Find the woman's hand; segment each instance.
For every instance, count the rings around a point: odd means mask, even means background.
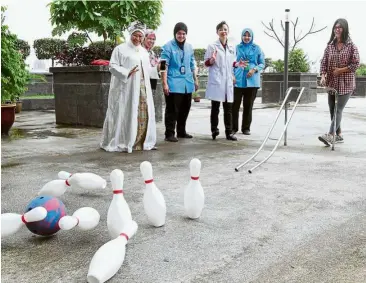
[[[247,78],[253,77],[251,76],[255,73],[255,69],[251,69],[247,74]]]
[[[209,61],[212,66],[214,63],[215,63],[217,55],[217,50],[216,47],[213,53],[211,59],[210,57],[210,61]]]
[[[132,75],[138,71],[139,71],[138,66],[137,64],[133,69],[132,68],[128,75],[128,78]]]
[[[163,91],[166,96],[169,96],[169,89],[168,84],[164,83],[163,84]]]
[[[321,77],[320,84],[321,86],[325,86],[326,80],[325,74],[322,74]]]

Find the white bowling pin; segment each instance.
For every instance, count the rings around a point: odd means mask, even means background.
[[[201,184],[199,178],[201,167],[201,163],[199,159],[195,158],[190,161],[190,169],[191,179],[188,185],[185,189],[184,194],[184,203],[185,215],[190,218],[193,219],[199,218],[201,214],[204,207],[204,203],[205,199],[204,192]]]
[[[105,282],[115,275],[121,267],[124,261],[125,257],[126,245],[129,239],[133,237],[137,230],[138,226],[136,222],[132,220],[125,228],[120,235],[116,238],[106,243],[97,250],[93,257],[89,266],[87,277],[87,281],[90,283],[101,283]]]
[[[132,221],[131,211],[124,197],[123,192],[124,175],[122,171],[118,169],[116,169],[111,172],[110,177],[112,187],[113,191],[113,197],[110,205],[108,210],[107,219],[107,225],[109,233],[112,239],[118,237],[123,230],[126,224]]]
[[[70,185],[67,180],[52,180],[44,185],[38,193],[38,195],[58,197],[62,196]]]
[[[1,237],[6,237],[14,234],[26,223],[40,221],[47,217],[47,210],[43,207],[36,207],[31,210],[23,214],[24,215],[13,213],[7,213],[1,214]]]
[[[75,227],[76,226],[81,230],[85,231],[86,230],[90,230],[94,228],[98,225],[100,219],[100,215],[98,211],[93,208],[89,207],[82,207],[74,212],[72,216],[65,216],[60,219],[58,224],[61,230],[69,230]]]
[[[149,221],[152,226],[159,227],[165,225],[166,215],[166,205],[164,197],[160,190],[158,189],[153,180],[153,174],[151,162],[145,161],[140,164],[140,170],[145,182],[146,186],[144,193],[143,200],[144,209]]]
[[[64,171],[60,171],[59,173],[58,171],[58,178],[61,179],[65,180],[69,178],[72,174],[68,172]]]
[[[71,187],[80,188],[87,190],[96,190],[105,189],[107,185],[107,183],[105,179],[98,175],[93,173],[76,173],[72,174],[65,171],[61,171],[58,173],[58,177],[62,179],[67,180]]]

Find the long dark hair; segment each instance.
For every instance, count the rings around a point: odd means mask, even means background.
[[[340,18],[336,20],[332,28],[330,40],[329,40],[328,44],[332,43],[335,39],[335,34],[334,30],[337,24],[338,24],[342,27],[341,42],[345,43],[348,40],[349,36],[349,32],[348,23],[346,19]]]

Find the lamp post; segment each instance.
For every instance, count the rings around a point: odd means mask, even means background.
[[[285,37],[284,56],[284,77],[283,92],[285,96],[288,88],[288,59],[289,39],[289,19],[290,9],[285,9]],[[286,101],[285,106],[285,126],[287,122],[287,119],[288,103]],[[287,130],[286,128],[284,135],[284,146],[287,146]]]

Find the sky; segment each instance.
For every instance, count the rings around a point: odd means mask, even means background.
[[[366,63],[366,49],[364,13],[366,9],[366,1],[243,1],[214,1],[204,0],[198,1],[184,0],[164,0],[163,5],[163,14],[161,18],[161,24],[156,31],[157,39],[156,44],[161,46],[173,38],[173,30],[176,22],[184,22],[188,27],[187,42],[191,43],[194,48],[205,48],[209,44],[217,39],[216,30],[216,25],[223,20],[227,22],[230,29],[229,40],[235,45],[239,43],[242,29],[249,27],[254,31],[254,42],[260,46],[267,57],[274,59],[283,59],[284,49],[279,43],[265,34],[265,28],[262,23],[268,24],[273,19],[276,32],[283,37],[280,21],[285,18],[285,9],[290,9],[290,20],[294,21],[299,17],[297,32],[303,35],[309,30],[314,16],[315,30],[326,27],[323,31],[307,36],[296,46],[303,49],[312,63],[312,71],[317,71],[319,67],[319,62],[323,54],[326,44],[330,37],[332,26],[337,18],[344,18],[348,20],[351,37],[359,50],[361,58],[361,62]],[[11,31],[32,45],[35,39],[51,37],[52,27],[49,20],[50,16],[49,10],[46,6],[51,0],[2,0],[0,4],[8,7],[5,23],[9,26]],[[39,64],[32,49],[31,55],[26,59],[31,69],[36,69]],[[290,23],[290,39],[293,39],[293,29]],[[91,35],[93,41],[98,37]],[[60,38],[66,38],[67,34]]]

